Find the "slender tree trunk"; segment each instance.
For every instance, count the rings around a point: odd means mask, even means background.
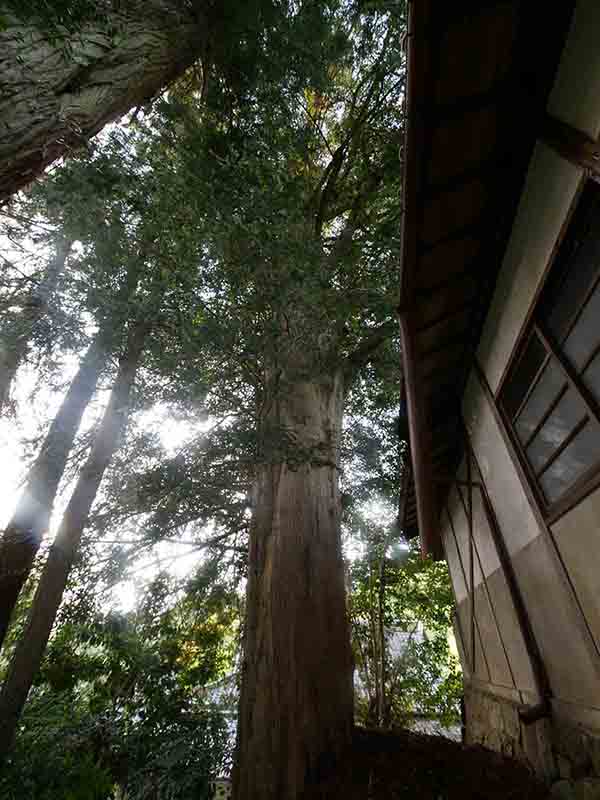
[[[375,587],[374,580],[373,565],[370,563],[369,572],[369,614],[370,632],[373,656],[372,661],[373,677],[375,689],[374,701],[369,710],[368,724],[376,727],[379,723],[379,713],[381,702],[381,692],[380,651],[380,643],[378,633],[378,621],[376,618]]]
[[[350,740],[353,710],[352,659],[345,601],[344,571],[341,551],[338,476],[339,441],[343,408],[343,381],[341,375],[288,386],[284,396],[273,398],[265,430],[265,462],[259,467],[256,486],[256,508],[251,532],[244,659],[234,789],[236,800],[293,800],[318,796],[313,786],[328,771]]]
[[[34,26],[9,18],[8,27],[0,33],[0,203],[41,173],[45,166],[94,135],[107,123],[154,96],[159,90],[185,71],[205,50],[207,42],[207,13],[213,5],[206,0],[187,3],[174,0],[123,0],[117,3],[99,3],[97,19],[85,24],[82,30],[63,39],[52,39]]]
[[[10,392],[17,370],[25,358],[32,335],[36,326],[47,312],[50,300],[54,294],[72,244],[71,240],[58,240],[55,256],[49,262],[43,278],[38,286],[31,291],[28,298],[26,308],[20,315],[16,325],[9,324],[5,330],[0,334],[0,414],[9,402]]]
[[[380,692],[378,713],[379,725],[385,727],[388,722],[386,695],[386,661],[387,653],[385,631],[385,553],[386,547],[380,557],[378,581],[378,596],[379,646]]]
[[[42,657],[63,596],[70,570],[77,554],[82,534],[106,468],[119,445],[128,417],[131,391],[148,327],[147,323],[138,323],[131,330],[110,399],[90,454],[81,472],[51,548],[32,604],[26,630],[18,643],[9,667],[8,674],[0,695],[0,762],[11,747],[20,716]]]
[[[86,353],[46,437],[39,454],[30,471],[18,504],[0,542],[0,648],[4,640],[12,613],[23,585],[27,579],[44,534],[48,527],[54,502],[73,442],[80,425],[82,417],[94,393],[105,358],[99,334]]]

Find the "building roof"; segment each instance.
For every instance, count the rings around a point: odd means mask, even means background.
[[[448,485],[461,457],[462,427],[460,410],[463,393],[515,215],[530,158],[544,118],[546,103],[569,27],[572,3],[545,4],[542,20],[539,5],[526,0],[443,2],[439,0],[413,0],[409,5],[407,127],[404,151],[404,216],[402,244],[400,307],[408,430],[412,461],[403,481],[399,523],[409,538],[420,533],[423,551],[440,556],[438,522]]]

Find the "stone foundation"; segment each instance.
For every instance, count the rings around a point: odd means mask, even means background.
[[[600,800],[600,734],[568,723],[555,717],[543,719],[528,725],[524,724],[519,715],[520,705],[477,688],[465,687],[465,715],[466,719],[465,740],[467,744],[478,744],[525,762],[535,773],[552,787],[552,795],[557,797]]]
[[[546,718],[525,726],[519,716],[520,705],[511,701],[477,689],[465,688],[465,711],[466,721],[465,740],[467,744],[480,744],[488,748],[527,763],[535,774],[550,783],[558,774],[552,750],[552,736],[550,723]]]

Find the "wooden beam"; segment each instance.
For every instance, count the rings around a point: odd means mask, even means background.
[[[479,14],[493,11],[499,7],[511,6],[511,0],[465,0],[458,9],[452,4],[448,4],[441,6],[439,10],[436,8],[437,20],[429,22],[425,30],[426,36],[431,40],[435,40],[435,44],[439,44],[440,40],[442,34],[446,33],[449,28],[466,23],[471,22],[474,12]]]
[[[586,134],[556,118],[547,114],[544,119],[540,138],[544,143],[553,149],[560,155],[571,163],[584,169],[590,178],[600,181],[600,144]]]
[[[467,296],[467,299],[457,305],[446,309],[432,318],[420,324],[416,331],[417,336],[449,320],[461,315],[467,314],[472,310],[474,298],[471,296]]]
[[[452,288],[460,281],[477,279],[478,275],[478,271],[481,267],[481,259],[478,252],[475,257],[470,259],[463,268],[434,283],[422,288],[417,288],[414,293],[415,300],[426,300],[434,296],[439,293]]]
[[[498,80],[486,90],[457,99],[453,101],[442,103],[434,103],[428,98],[420,102],[418,106],[423,118],[427,121],[428,125],[436,127],[474,112],[491,105],[508,103],[511,98],[526,97],[523,87],[517,84],[513,77],[509,75]]]
[[[420,192],[419,199],[422,205],[427,205],[428,202],[439,194],[455,190],[478,179],[485,181],[493,181],[514,163],[514,157],[511,151],[506,150],[492,157],[487,157],[476,164],[448,178],[442,180],[430,181]]]
[[[417,200],[422,179],[423,119],[417,104],[418,98],[422,96],[426,74],[426,49],[424,45],[425,29],[427,22],[427,3],[411,1],[408,5],[407,38],[407,76],[406,93],[404,98],[406,125],[402,165],[403,171],[403,206],[401,226],[401,253],[399,282],[400,286],[400,304],[407,304],[413,294],[418,244],[417,232],[419,216]]]
[[[414,482],[422,554],[438,553],[440,548],[436,546],[437,512],[435,490],[432,480],[431,458],[424,398],[417,360],[413,313],[418,247],[418,196],[422,179],[423,119],[417,102],[422,95],[427,76],[426,63],[425,31],[427,23],[427,3],[409,3],[408,14],[407,92],[405,97],[406,127],[403,167],[403,187],[404,207],[402,216],[399,318],[403,342],[402,353],[407,401],[413,484]]]
[[[451,384],[453,389],[452,393],[446,396],[454,398],[457,392],[460,392],[460,386],[457,382],[457,372],[463,364],[464,360],[462,356],[463,350],[460,348],[454,348],[454,351],[446,353],[443,362],[442,366],[440,366],[440,355],[434,356],[430,359],[425,368],[421,362],[420,367],[420,371],[423,382],[427,383],[435,374],[436,380],[435,386],[429,387],[432,392],[446,392],[445,384]]]
[[[459,346],[465,347],[467,338],[467,331],[465,330],[459,334],[439,341],[436,345],[421,351],[421,362],[427,361],[430,357],[437,356],[441,351],[454,349]]]
[[[410,447],[408,447],[404,459],[401,483],[397,521],[398,521],[398,526],[402,531],[406,527],[407,515],[411,505],[410,488],[412,475],[411,466],[411,462]]]
[[[407,308],[399,311],[402,341],[402,352],[411,444],[411,454],[422,552],[423,556],[432,555],[437,558],[440,553],[440,544],[438,532],[437,503],[432,467],[431,438],[423,395],[421,378],[418,367],[415,337],[414,313]]]
[[[450,232],[432,242],[425,242],[421,240],[417,242],[418,250],[418,255],[422,256],[430,253],[439,247],[463,239],[482,239],[482,231],[486,230],[486,224],[491,222],[492,218],[489,212],[483,212],[480,216],[465,225],[456,228]]]

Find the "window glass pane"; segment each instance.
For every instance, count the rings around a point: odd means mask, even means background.
[[[565,449],[556,460],[540,478],[540,484],[549,502],[557,500],[586,470],[590,468],[600,460],[600,427],[597,423],[590,421],[585,426]]]
[[[511,422],[523,456],[527,460],[539,491],[543,492],[549,504],[553,503],[583,475],[594,468],[600,469],[600,422],[581,397],[584,384],[600,404],[600,185],[587,181],[535,309],[535,316],[522,348],[504,384],[500,398],[503,409]],[[552,336],[561,352],[560,360],[568,361],[577,375],[571,386],[559,364],[535,332],[536,322]]]
[[[564,376],[555,360],[551,359],[547,364],[523,408],[516,422],[515,427],[518,436],[521,442],[525,443],[543,416],[566,383]]]
[[[573,365],[579,371],[594,348],[600,340],[600,288],[598,285],[579,318],[576,324],[567,338],[564,345],[564,351]]]
[[[586,414],[586,407],[579,395],[569,388],[526,450],[527,456],[536,474],[541,470],[547,460],[557,449]]]
[[[559,342],[563,340],[574,314],[583,301],[586,293],[600,266],[600,247],[599,230],[592,233],[583,241],[578,243],[574,257],[569,261],[568,268],[562,284],[554,294],[550,307],[545,315],[547,327]]]
[[[525,348],[516,368],[507,382],[502,394],[502,401],[505,409],[511,419],[514,417],[527,391],[534,380],[546,354],[545,348],[534,332]]]
[[[594,181],[588,181],[581,196],[564,240],[561,245],[544,290],[539,309],[540,316],[550,331],[559,342],[563,341],[574,314],[582,302],[600,267],[600,188]]]

